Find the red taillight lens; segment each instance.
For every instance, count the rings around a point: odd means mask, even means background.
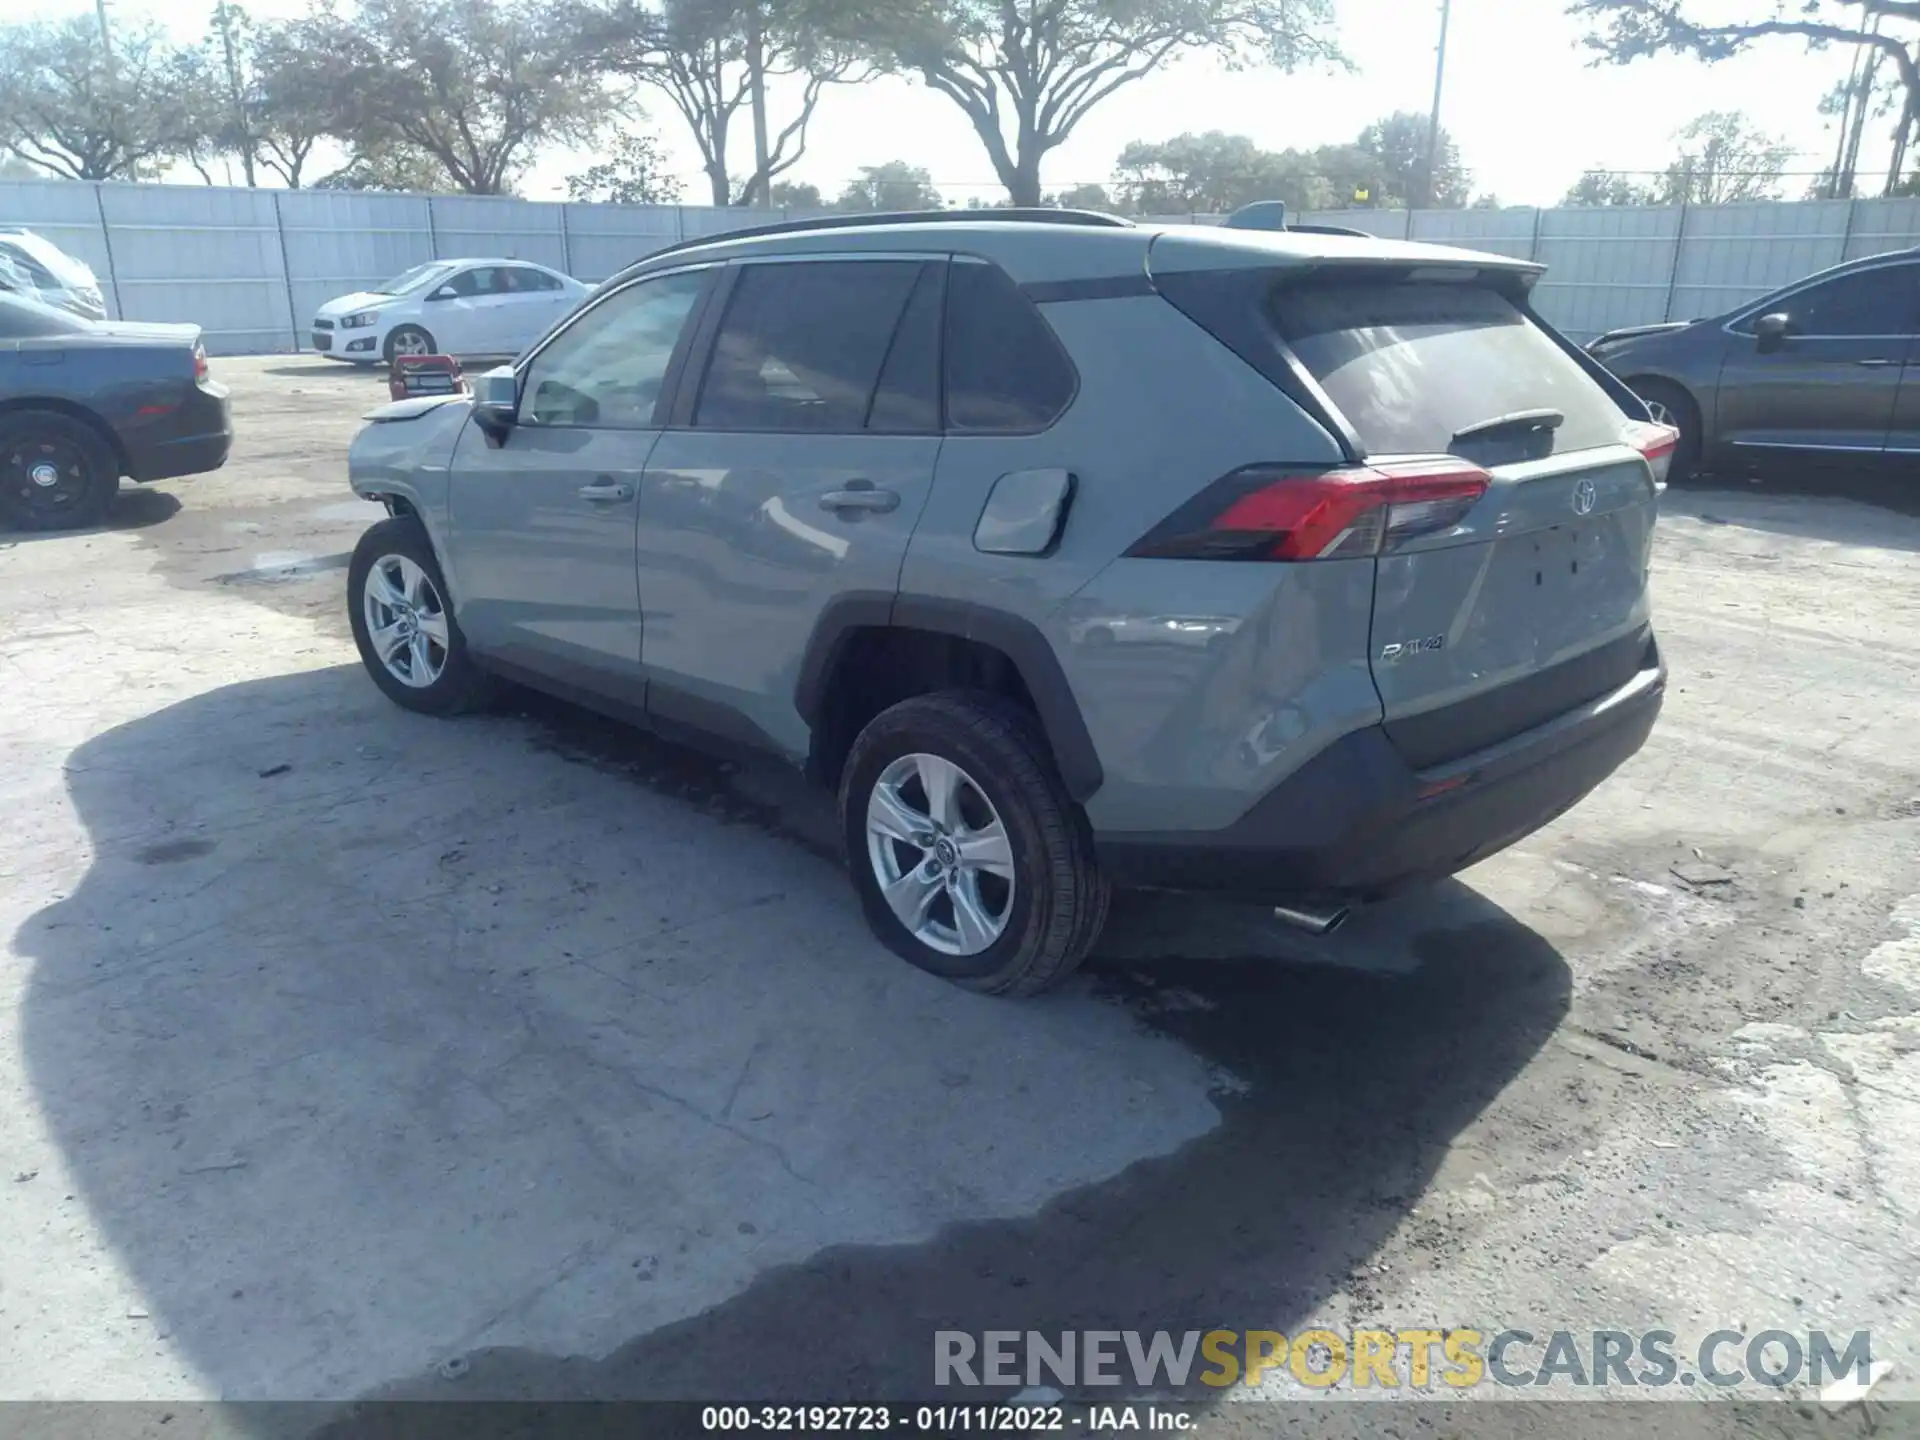
[[[1127,553],[1136,557],[1300,561],[1374,555],[1410,538],[1451,528],[1479,501],[1492,481],[1485,469],[1451,456],[1379,461],[1368,465],[1327,471],[1278,466],[1253,466],[1227,475],[1162,522]]]
[[[1657,483],[1665,480],[1679,441],[1679,430],[1672,426],[1654,422],[1630,421],[1623,435],[1624,442],[1639,452],[1648,462]]]

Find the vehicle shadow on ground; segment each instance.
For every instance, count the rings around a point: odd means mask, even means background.
[[[1840,543],[1920,551],[1920,514],[1920,481],[1837,470],[1809,472],[1795,477],[1768,476],[1753,481],[1739,476],[1703,476],[1684,486],[1670,486],[1661,499],[1662,514],[1686,515],[1705,521]]]
[[[1282,1329],[1319,1309],[1363,1324],[1374,1308],[1371,1257],[1404,1224],[1437,1253],[1471,1241],[1411,1211],[1444,1156],[1554,1033],[1569,1004],[1569,969],[1547,941],[1461,884],[1367,919],[1342,959],[1217,908],[1147,897],[1123,899],[1105,953],[1064,993],[1028,1003],[977,998],[912,971],[868,940],[842,877],[788,831],[784,803],[758,779],[568,711],[434,723],[392,709],[353,667],[226,686],[118,727],[68,757],[65,782],[94,861],[80,886],[24,923],[14,945],[30,961],[22,1033],[36,1100],[86,1214],[140,1290],[147,1318],[215,1393],[234,1398],[911,1398],[931,1395],[937,1329]],[[375,1407],[335,1421],[337,1436],[421,1431]],[[462,1412],[462,1434],[487,1434],[488,1412]]]
[[[103,522],[97,525],[75,529],[43,531],[26,531],[8,528],[4,521],[0,519],[0,547],[19,542],[48,540],[103,533],[144,529],[165,523],[181,511],[183,502],[171,492],[124,483]]]

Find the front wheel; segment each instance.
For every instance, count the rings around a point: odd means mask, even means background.
[[[436,354],[436,342],[430,332],[417,325],[401,325],[388,335],[385,347],[385,359],[390,365],[399,357],[418,357]]]
[[[45,531],[79,528],[97,524],[105,517],[119,490],[120,467],[114,450],[92,426],[68,414],[25,409],[0,416],[0,521],[28,531]]]
[[[845,768],[840,797],[842,831],[854,884],[875,935],[908,962],[973,990],[1029,996],[1059,983],[1082,961],[1105,921],[1109,892],[1085,821],[1067,796],[1037,724],[1025,710],[995,695],[945,692],[909,699],[880,714],[857,738]]]
[[[350,624],[357,648],[370,675],[387,696],[405,708],[428,714],[449,715],[479,707],[487,698],[489,679],[472,660],[447,598],[449,592],[431,544],[418,519],[403,516],[372,525],[356,546],[348,572]]]

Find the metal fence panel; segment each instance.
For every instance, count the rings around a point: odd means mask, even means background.
[[[1854,201],[1844,258],[1851,260],[1920,245],[1920,198]]]
[[[569,250],[569,273],[588,283],[598,283],[627,265],[683,238],[679,207],[575,204],[565,206],[564,220]]]
[[[1522,260],[1532,260],[1539,212],[1530,208],[1410,212],[1410,238],[1424,242],[1454,246],[1505,255]]]
[[[434,196],[431,201],[435,249],[438,258],[494,257],[526,260],[564,270],[566,259],[562,227],[563,205],[496,197],[464,196]]]
[[[426,259],[494,254],[534,260],[594,282],[671,243],[799,216],[799,212],[667,206],[565,205],[491,197],[399,195],[38,181],[0,181],[0,222],[34,229],[96,270],[113,313],[126,319],[197,322],[216,352],[281,351],[303,344],[316,306],[343,293],[369,288]],[[1340,225],[1389,238],[1414,238],[1532,259],[1548,267],[1536,293],[1542,313],[1580,340],[1617,326],[1720,312],[1834,262],[1920,244],[1920,198],[1883,201],[1772,203],[1678,209],[1618,208],[1428,212],[1349,210],[1303,216],[1303,222]],[[1158,217],[1194,224],[1219,224],[1221,216]]]
[[[286,348],[290,335],[286,277],[272,192],[264,190],[102,184],[97,193],[109,236],[120,318],[139,321],[191,321],[203,327],[208,350],[218,353],[251,353]]]
[[[304,190],[277,192],[289,281],[293,335],[304,349],[312,316],[323,303],[342,295],[373,288],[414,266],[435,258],[431,212],[426,196]]]
[[[1673,279],[1672,296],[1666,318],[1680,320],[1716,315],[1794,279],[1841,262],[1845,247],[1851,201],[1784,203],[1773,202],[1686,208]]]
[[[1535,302],[1543,315],[1570,336],[1583,342],[1616,327],[1657,322],[1665,318],[1679,233],[1680,211],[1669,208],[1608,207],[1541,211],[1535,260],[1548,268],[1535,289]]]

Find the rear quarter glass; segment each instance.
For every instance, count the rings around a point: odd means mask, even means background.
[[[1434,280],[1330,279],[1324,276],[1306,283],[1282,283],[1272,293],[1273,318],[1282,335],[1352,426],[1366,450],[1374,454],[1458,454],[1484,464],[1497,465],[1620,443],[1625,416],[1616,404],[1584,370],[1505,296],[1482,284]],[[1556,410],[1566,418],[1556,429],[1517,434],[1506,432],[1455,442],[1456,432],[1502,415],[1535,410]]]

